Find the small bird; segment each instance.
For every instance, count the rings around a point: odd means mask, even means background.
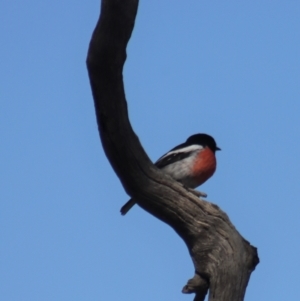
[[[216,162],[215,151],[221,150],[217,145],[214,138],[209,135],[201,133],[202,134],[195,134],[191,136],[183,143],[177,146],[161,157],[154,164],[163,171],[170,175],[173,178],[184,185],[185,187],[193,189],[199,186],[208,180],[214,173],[216,169]],[[135,202],[132,198],[120,210],[121,214],[124,215],[134,206]]]

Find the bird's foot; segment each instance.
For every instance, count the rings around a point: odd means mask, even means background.
[[[202,197],[206,198],[207,196],[207,194],[203,192],[198,191],[191,188],[185,187],[188,191],[192,193],[198,197]]]

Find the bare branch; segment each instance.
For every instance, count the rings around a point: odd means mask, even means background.
[[[209,287],[209,301],[240,301],[244,299],[245,292],[251,273],[259,262],[256,249],[243,239],[232,224],[226,214],[215,205],[197,198],[194,193],[188,191],[178,183],[163,173],[152,164],[132,129],[129,121],[125,96],[122,71],[126,58],[126,47],[132,32],[137,11],[138,0],[102,0],[101,14],[90,43],[87,60],[87,65],[94,101],[97,120],[101,141],[107,157],[126,191],[144,209],[172,227],[186,243],[195,267],[195,275],[183,288],[183,293],[196,293],[195,301],[203,300]]]

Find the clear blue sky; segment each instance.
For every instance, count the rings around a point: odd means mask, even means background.
[[[193,266],[185,246],[173,230],[136,206],[126,217],[120,217],[119,210],[128,198],[104,155],[99,139],[85,62],[89,40],[98,17],[99,1],[19,1],[1,0],[0,7],[1,66],[0,71],[0,131],[1,135],[0,166],[0,295],[2,301],[13,301],[176,300],[193,300],[193,296],[181,295],[181,288],[193,274]],[[130,116],[134,128],[150,157],[154,160],[192,134],[202,132],[212,134],[223,151],[218,153],[218,169],[214,177],[200,188],[208,194],[208,199],[225,210],[241,234],[258,248],[261,262],[251,276],[245,301],[270,300],[299,300],[300,239],[299,164],[300,141],[300,1],[191,1],[152,0],[141,1],[135,29],[128,48],[128,58],[124,73]]]

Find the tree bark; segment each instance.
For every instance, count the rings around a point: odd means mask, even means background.
[[[87,59],[87,66],[94,102],[99,132],[103,147],[107,157],[120,180],[126,192],[137,201],[138,205],[162,221],[171,226],[186,243],[195,268],[195,274],[183,288],[182,293],[196,293],[195,301],[203,301],[209,289],[209,301],[243,301],[246,288],[251,274],[259,261],[256,248],[250,245],[238,232],[232,224],[227,216],[218,206],[198,198],[175,181],[154,166],[146,154],[133,130],[129,121],[123,81],[123,68],[126,58],[126,47],[133,29],[139,0],[103,0],[101,6],[101,13],[90,42]]]

